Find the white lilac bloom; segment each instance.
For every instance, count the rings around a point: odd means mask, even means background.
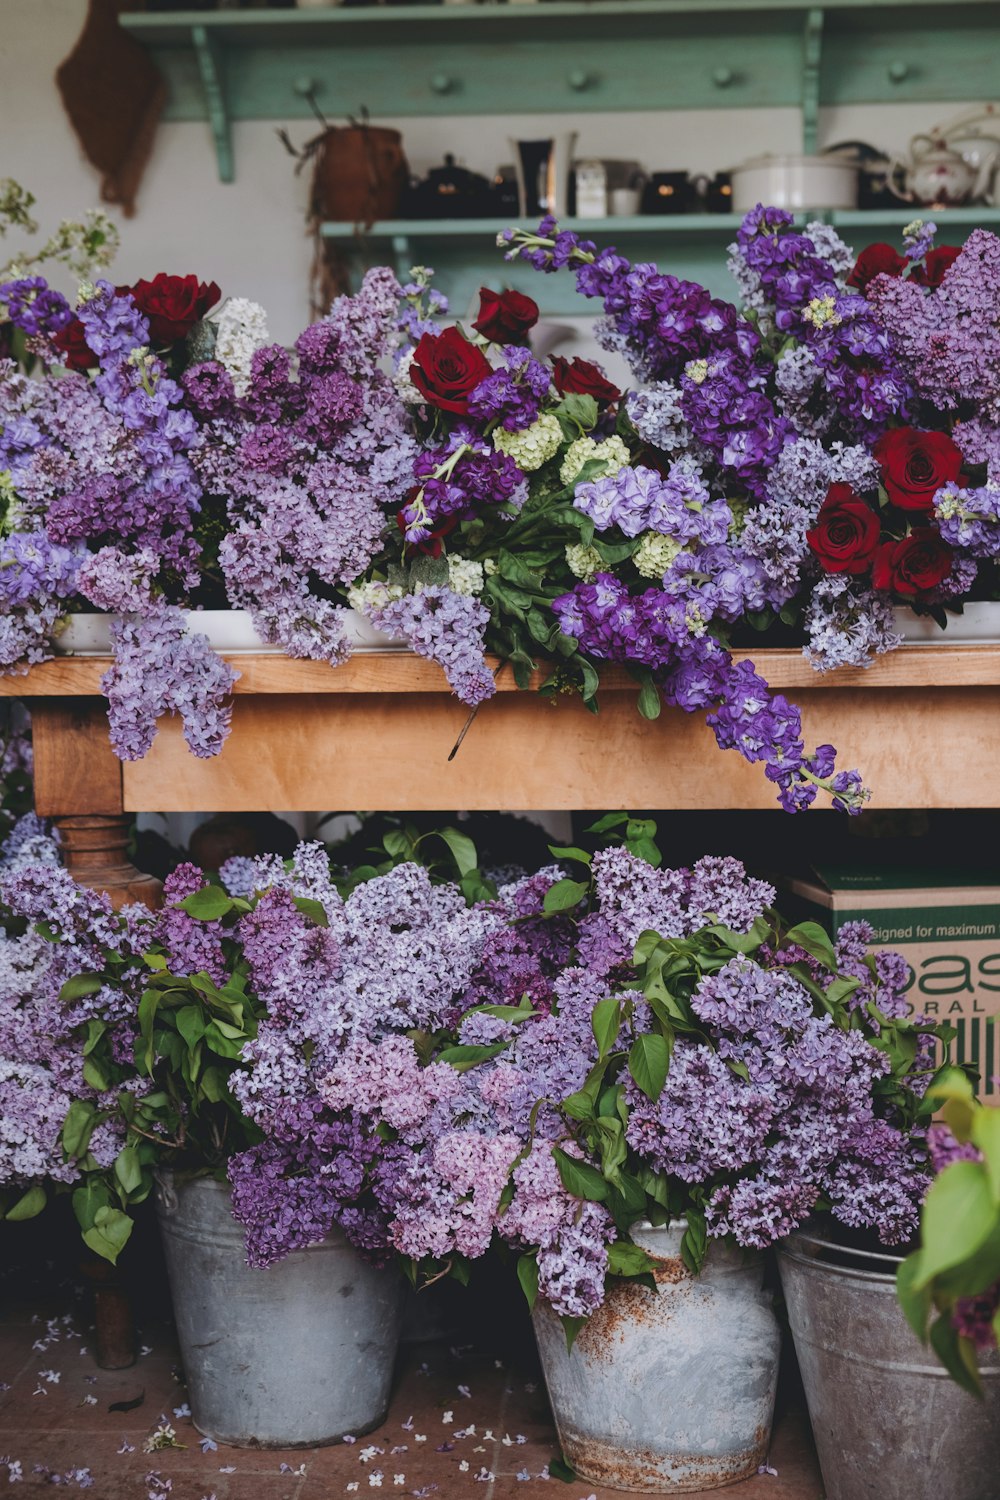
[[[261,305],[247,298],[229,298],[223,307],[216,321],[217,334],[214,355],[231,375],[237,395],[244,396],[250,383],[252,358],[255,352],[271,342],[266,312]]]

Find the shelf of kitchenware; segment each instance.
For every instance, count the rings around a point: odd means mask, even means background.
[[[539,4],[478,5],[435,4],[123,14],[120,23],[152,52],[169,83],[166,119],[209,121],[222,180],[232,181],[235,171],[231,126],[234,120],[311,118],[313,95],[331,120],[365,105],[373,117],[622,111],[793,106],[801,109],[803,149],[815,150],[819,106],[892,101],[980,100],[996,92],[997,0],[831,0],[816,6],[801,0],[549,0]]]

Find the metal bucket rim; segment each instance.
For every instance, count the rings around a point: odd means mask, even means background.
[[[852,1250],[820,1237],[796,1231],[776,1246],[778,1256],[812,1269],[819,1269],[831,1275],[862,1281],[877,1283],[888,1289],[895,1289],[896,1270],[891,1271],[840,1264],[836,1261],[805,1254],[797,1249],[797,1242],[841,1255],[853,1256],[860,1259],[875,1259],[897,1268],[905,1257],[885,1255],[874,1252]]]

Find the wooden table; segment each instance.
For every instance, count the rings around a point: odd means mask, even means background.
[[[609,673],[594,716],[575,697],[546,699],[516,689],[508,669],[499,674],[497,696],[481,708],[454,760],[448,758],[468,714],[450,692],[439,668],[404,651],[359,654],[340,668],[268,654],[228,657],[237,672],[232,734],[219,758],[199,761],[186,748],[178,719],[163,721],[153,748],[143,761],[122,764],[111,751],[100,680],[109,663],[105,658],[56,658],[20,676],[0,677],[0,693],[28,699],[33,719],[36,811],[57,821],[73,873],[122,899],[153,899],[154,889],[127,862],[124,851],[130,815],[139,811],[349,810],[717,808],[777,808],[773,786],[734,752],[719,752],[702,716],[666,709],[654,723],[638,716],[635,683],[623,672]],[[1000,646],[903,647],[866,669],[817,674],[795,649],[749,653],[770,684],[802,705],[806,743],[835,742],[842,767],[860,767],[879,807],[1000,807]]]

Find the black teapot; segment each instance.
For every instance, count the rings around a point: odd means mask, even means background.
[[[494,188],[486,177],[456,165],[454,155],[447,154],[443,166],[431,169],[423,180],[412,183],[404,192],[401,208],[404,217],[424,219],[447,219],[485,217],[489,215],[494,202]]]

